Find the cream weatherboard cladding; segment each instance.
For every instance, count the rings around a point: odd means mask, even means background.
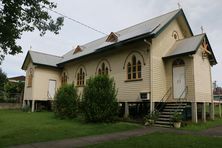
[[[109,76],[114,79],[118,93],[117,94],[118,102],[126,102],[125,105],[126,109],[128,103],[143,102],[140,98],[140,92],[146,92],[151,94],[150,99],[144,102],[146,103],[150,103],[149,110],[153,111],[155,103],[161,100],[169,88],[173,91],[173,61],[177,59],[182,59],[185,64],[185,84],[188,88],[188,91],[185,102],[192,102],[193,108],[195,110],[196,102],[212,102],[211,77],[211,66],[216,65],[217,62],[209,43],[206,34],[193,35],[182,9],[179,9],[125,29],[115,33],[119,38],[113,42],[106,42],[107,36],[80,46],[81,50],[76,51],[72,50],[60,57],[43,53],[32,51],[28,52],[22,67],[26,72],[26,81],[28,76],[28,72],[30,68],[33,68],[33,82],[32,87],[27,87],[28,80],[26,82],[24,100],[33,100],[32,103],[32,111],[34,111],[35,101],[42,101],[51,100],[48,95],[49,80],[56,80],[56,90],[61,86],[62,74],[67,74],[67,84],[74,84],[77,88],[79,95],[82,96],[84,86],[77,86],[77,74],[80,68],[84,70],[85,76],[85,83],[91,76],[95,76],[97,74],[98,67],[103,61],[109,68]],[[127,73],[127,63],[132,60],[133,54],[140,61],[142,68],[142,75],[141,79],[132,80],[128,80]],[[206,37],[209,50],[213,54],[209,56],[210,61],[202,58],[201,50],[196,50],[204,37]],[[172,92],[168,102],[176,101],[173,96],[173,92]],[[26,104],[31,101],[25,101],[22,103]]]
[[[38,66],[35,71],[34,83],[36,92],[33,92],[33,98],[36,100],[47,100],[49,98],[48,95],[48,84],[50,79],[52,80],[56,80],[56,88],[58,89],[60,86],[61,81],[60,78],[60,72],[58,70],[51,68],[47,68],[39,66]]]
[[[90,76],[94,76],[96,73],[96,68],[102,59],[106,59],[110,64],[111,70],[108,75],[112,78],[113,77],[116,84],[116,87],[118,91],[118,93],[117,97],[119,102],[132,101],[130,102],[140,101],[139,94],[140,91],[145,91],[150,92],[150,88],[149,87],[150,83],[149,58],[149,52],[147,52],[147,45],[143,42],[138,42],[126,46],[116,50],[104,53],[99,55],[95,55],[90,57],[84,58],[78,61],[70,63],[65,65],[65,71],[67,71],[68,75],[68,83],[72,83],[76,84],[77,79],[75,75],[76,75],[77,68],[80,66],[84,66],[86,70],[86,79],[90,78]],[[132,55],[136,55],[137,58],[141,61],[142,65],[142,80],[140,81],[134,81],[126,82],[127,78],[127,71],[126,73],[127,67],[126,68],[127,62],[124,61],[131,59]],[[78,90],[79,94],[82,94],[83,87],[78,87]],[[124,64],[126,64],[125,69],[124,68]],[[140,56],[142,55],[143,57]]]
[[[33,79],[35,76],[35,67],[31,61],[30,59],[30,64],[29,62],[28,67],[26,71],[26,78],[25,82],[24,95],[24,100],[32,100],[33,98],[33,93],[35,90],[35,89],[34,85],[31,86],[33,87],[28,87],[28,78],[30,69],[34,70],[33,71]],[[32,79],[32,84],[34,83]]]
[[[193,58],[192,56],[190,57],[178,57],[181,59],[185,62],[185,83],[188,88],[187,98],[186,96],[187,101],[189,101],[193,102],[195,97],[194,86],[194,81],[193,74],[194,76],[193,67]],[[173,90],[172,78],[173,80],[173,68],[172,64],[173,66],[173,61],[178,58],[172,58],[174,59],[170,59],[165,62],[165,66],[167,81],[167,88],[170,88],[170,86]],[[173,100],[173,95],[172,94],[169,100],[170,101],[178,101],[174,99]]]
[[[26,74],[30,68],[33,68],[33,74],[34,72],[32,83],[32,87],[27,87],[27,85],[28,81],[25,82],[25,85],[24,100],[47,100],[49,99],[48,94],[48,86],[49,80],[56,80],[56,86],[57,90],[59,88],[61,84],[60,79],[60,71],[54,68],[45,67],[41,66],[33,66],[32,62],[29,63],[28,68]]]
[[[159,100],[162,99],[162,98],[169,88],[166,83],[167,78],[166,71],[162,58],[170,49],[175,42],[176,41],[172,35],[172,34],[175,30],[178,34],[180,39],[183,39],[184,37],[176,19],[169,24],[169,25],[158,37],[153,39],[151,51],[152,63],[152,81],[151,80],[152,88],[152,93],[154,94],[151,94],[154,102]]]
[[[195,89],[195,94],[196,102],[211,102],[211,101],[213,98],[212,94],[211,73],[211,66],[208,58],[203,58],[202,55],[202,50],[200,47],[197,52],[194,56],[194,71]]]

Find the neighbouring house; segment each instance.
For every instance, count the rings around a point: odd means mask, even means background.
[[[4,87],[5,87],[5,92],[7,95],[5,96],[10,97],[6,99],[11,99],[11,101],[18,103],[22,104],[21,103],[23,102],[24,94],[24,88],[25,80],[25,76],[21,75],[22,76],[18,76],[7,78],[8,82],[6,83]]]
[[[206,105],[210,105],[212,111],[211,116],[213,119],[213,98],[211,74],[211,67],[217,64],[217,62],[206,34],[194,35],[182,9],[176,10],[130,27],[117,32],[112,32],[108,35],[104,37],[83,45],[79,45],[67,53],[61,56],[57,56],[29,50],[21,68],[26,71],[26,79],[24,100],[24,104],[30,104],[34,112],[36,102],[53,100],[56,91],[62,84],[69,83],[73,83],[78,89],[79,94],[81,95],[88,78],[95,75],[106,74],[114,78],[118,92],[117,96],[119,104],[124,108],[126,118],[129,114],[129,108],[134,104],[140,105],[146,104],[148,113],[156,109],[160,111],[160,115],[156,124],[167,126],[169,122],[170,115],[175,111],[182,112],[187,108],[187,115],[189,112],[194,122],[198,122],[198,108],[201,108],[202,120],[206,121]]]
[[[25,76],[15,76],[17,77],[12,77],[8,78],[8,81],[11,82],[17,83],[21,82],[25,82]]]
[[[214,101],[218,102],[216,101],[222,101],[222,87],[217,86],[216,80],[213,84],[213,91]]]

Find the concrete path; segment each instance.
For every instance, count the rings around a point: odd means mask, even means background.
[[[66,148],[83,147],[87,145],[95,144],[104,142],[116,140],[120,140],[127,139],[127,138],[141,136],[146,134],[150,134],[156,132],[161,132],[165,133],[165,132],[169,133],[184,134],[196,135],[207,136],[211,136],[222,137],[222,126],[220,126],[206,130],[197,132],[193,131],[178,130],[171,128],[166,128],[150,127],[146,127],[134,130],[122,132],[108,134],[92,136],[82,137],[78,138],[61,140],[45,142],[34,143],[30,144],[14,146],[14,148],[51,148],[49,147],[56,148]]]

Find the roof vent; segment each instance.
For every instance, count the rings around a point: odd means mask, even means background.
[[[82,51],[82,48],[78,45],[75,49],[73,54],[75,54]]]
[[[106,42],[117,42],[118,40],[118,36],[113,32],[111,32],[108,37],[107,36]]]

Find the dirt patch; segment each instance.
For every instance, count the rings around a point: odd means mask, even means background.
[[[222,124],[221,126],[213,127],[215,128],[210,128],[206,130],[200,132],[200,135],[207,136],[222,137]]]

